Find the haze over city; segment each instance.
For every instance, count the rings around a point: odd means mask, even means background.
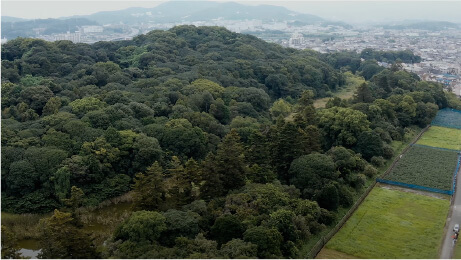
[[[270,5],[283,6],[293,11],[321,16],[323,18],[342,21],[352,23],[375,22],[387,22],[401,20],[436,20],[452,22],[461,22],[461,17],[459,13],[461,9],[461,2],[457,1],[232,1],[235,2],[250,5],[257,5],[266,4]],[[132,7],[139,7],[152,8],[167,1],[112,1],[108,4],[109,1],[73,1],[69,0],[59,1],[2,1],[2,16],[10,16],[29,19],[37,19],[56,18],[77,15],[86,15],[98,12],[119,10]],[[214,1],[217,2],[231,2],[229,1]]]

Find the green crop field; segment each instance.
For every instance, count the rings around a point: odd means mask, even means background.
[[[452,187],[452,180],[454,172],[456,168],[458,156],[457,152],[421,146],[412,146],[402,157],[391,172],[384,179],[427,187],[445,190],[450,190]]]
[[[442,240],[444,226],[450,204],[447,200],[406,192],[375,187],[362,204],[335,236],[327,243],[325,256],[332,257],[346,255],[351,255],[357,258],[438,258],[438,248]],[[327,250],[334,250],[341,253],[334,254]]]
[[[439,111],[434,119],[431,124],[446,127],[461,129],[461,111],[459,110],[452,109],[448,108],[444,108],[446,109],[439,110]]]
[[[461,150],[461,129],[450,128],[434,126],[431,126],[423,135],[418,141],[417,144],[443,148],[455,150]]]

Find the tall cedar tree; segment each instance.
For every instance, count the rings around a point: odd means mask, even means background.
[[[209,200],[217,196],[221,196],[227,194],[228,191],[239,188],[245,185],[247,169],[243,152],[243,147],[240,141],[240,137],[235,129],[233,129],[224,137],[223,142],[219,144],[216,156],[210,153],[202,164],[203,175],[203,179],[205,182],[201,188],[202,198]]]
[[[311,149],[305,145],[313,143],[316,150],[319,146],[312,141],[316,140],[310,140],[305,132],[294,124],[290,122],[285,123],[278,123],[275,129],[272,129],[272,141],[271,145],[272,159],[272,163],[276,170],[279,176],[279,179],[286,184],[290,183],[289,169],[292,161],[302,155],[309,153]]]
[[[369,87],[368,84],[364,83],[362,83],[357,89],[356,91],[353,99],[355,103],[372,103],[374,100],[373,96]]]
[[[187,161],[185,166],[183,166],[178,157],[174,156],[173,155],[171,164],[172,168],[168,170],[170,177],[166,180],[167,185],[168,193],[167,203],[173,207],[177,208],[178,206],[182,206],[190,203],[198,197],[199,193],[198,189],[200,184],[200,169],[198,163],[194,159],[190,159]]]
[[[217,155],[216,159],[217,163],[217,172],[222,180],[223,184],[223,188],[227,191],[239,188],[245,185],[246,174],[247,172],[247,168],[243,151],[243,146],[240,141],[240,137],[235,129],[232,129],[224,138],[222,142],[218,147]]]
[[[147,168],[145,174],[140,173],[136,174],[135,185],[134,183],[133,210],[155,210],[162,206],[165,200],[166,190],[162,172],[163,172],[162,168],[157,161],[153,165]]]

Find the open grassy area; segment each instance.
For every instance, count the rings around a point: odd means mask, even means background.
[[[456,150],[461,150],[461,129],[450,128],[435,126],[431,126],[423,135],[418,141],[417,144],[425,145],[429,146],[449,149]]]
[[[444,190],[451,190],[452,186],[452,180],[454,172],[456,168],[458,156],[457,152],[453,151],[445,150],[422,146],[412,146],[402,157],[392,170],[384,179],[399,182]]]
[[[338,257],[343,258],[342,253],[360,258],[438,258],[438,248],[442,239],[445,222],[450,204],[447,200],[411,193],[375,187],[363,203],[334,237],[326,245],[327,249],[338,251]],[[336,254],[331,254],[326,256],[333,258]]]
[[[365,81],[362,77],[356,76],[349,72],[347,72],[344,74],[346,77],[346,84],[340,89],[336,92],[333,93],[333,97],[328,97],[315,100],[314,105],[315,108],[324,108],[327,102],[334,97],[338,97],[342,99],[347,99],[352,98],[356,89]]]

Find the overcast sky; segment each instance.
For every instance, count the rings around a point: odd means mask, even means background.
[[[245,3],[253,5],[258,4],[267,4],[283,6],[295,11],[317,15],[324,18],[354,23],[358,22],[377,21],[413,20],[417,19],[438,20],[456,22],[461,22],[461,0],[443,1],[330,1],[326,0],[320,1],[252,1],[241,0],[236,2]],[[30,1],[16,0],[1,0],[2,15],[26,18],[56,18],[66,16],[91,14],[100,11],[120,10],[130,7],[154,7],[165,1],[110,1],[106,0],[90,1],[73,1],[69,0],[51,1],[29,0]]]

